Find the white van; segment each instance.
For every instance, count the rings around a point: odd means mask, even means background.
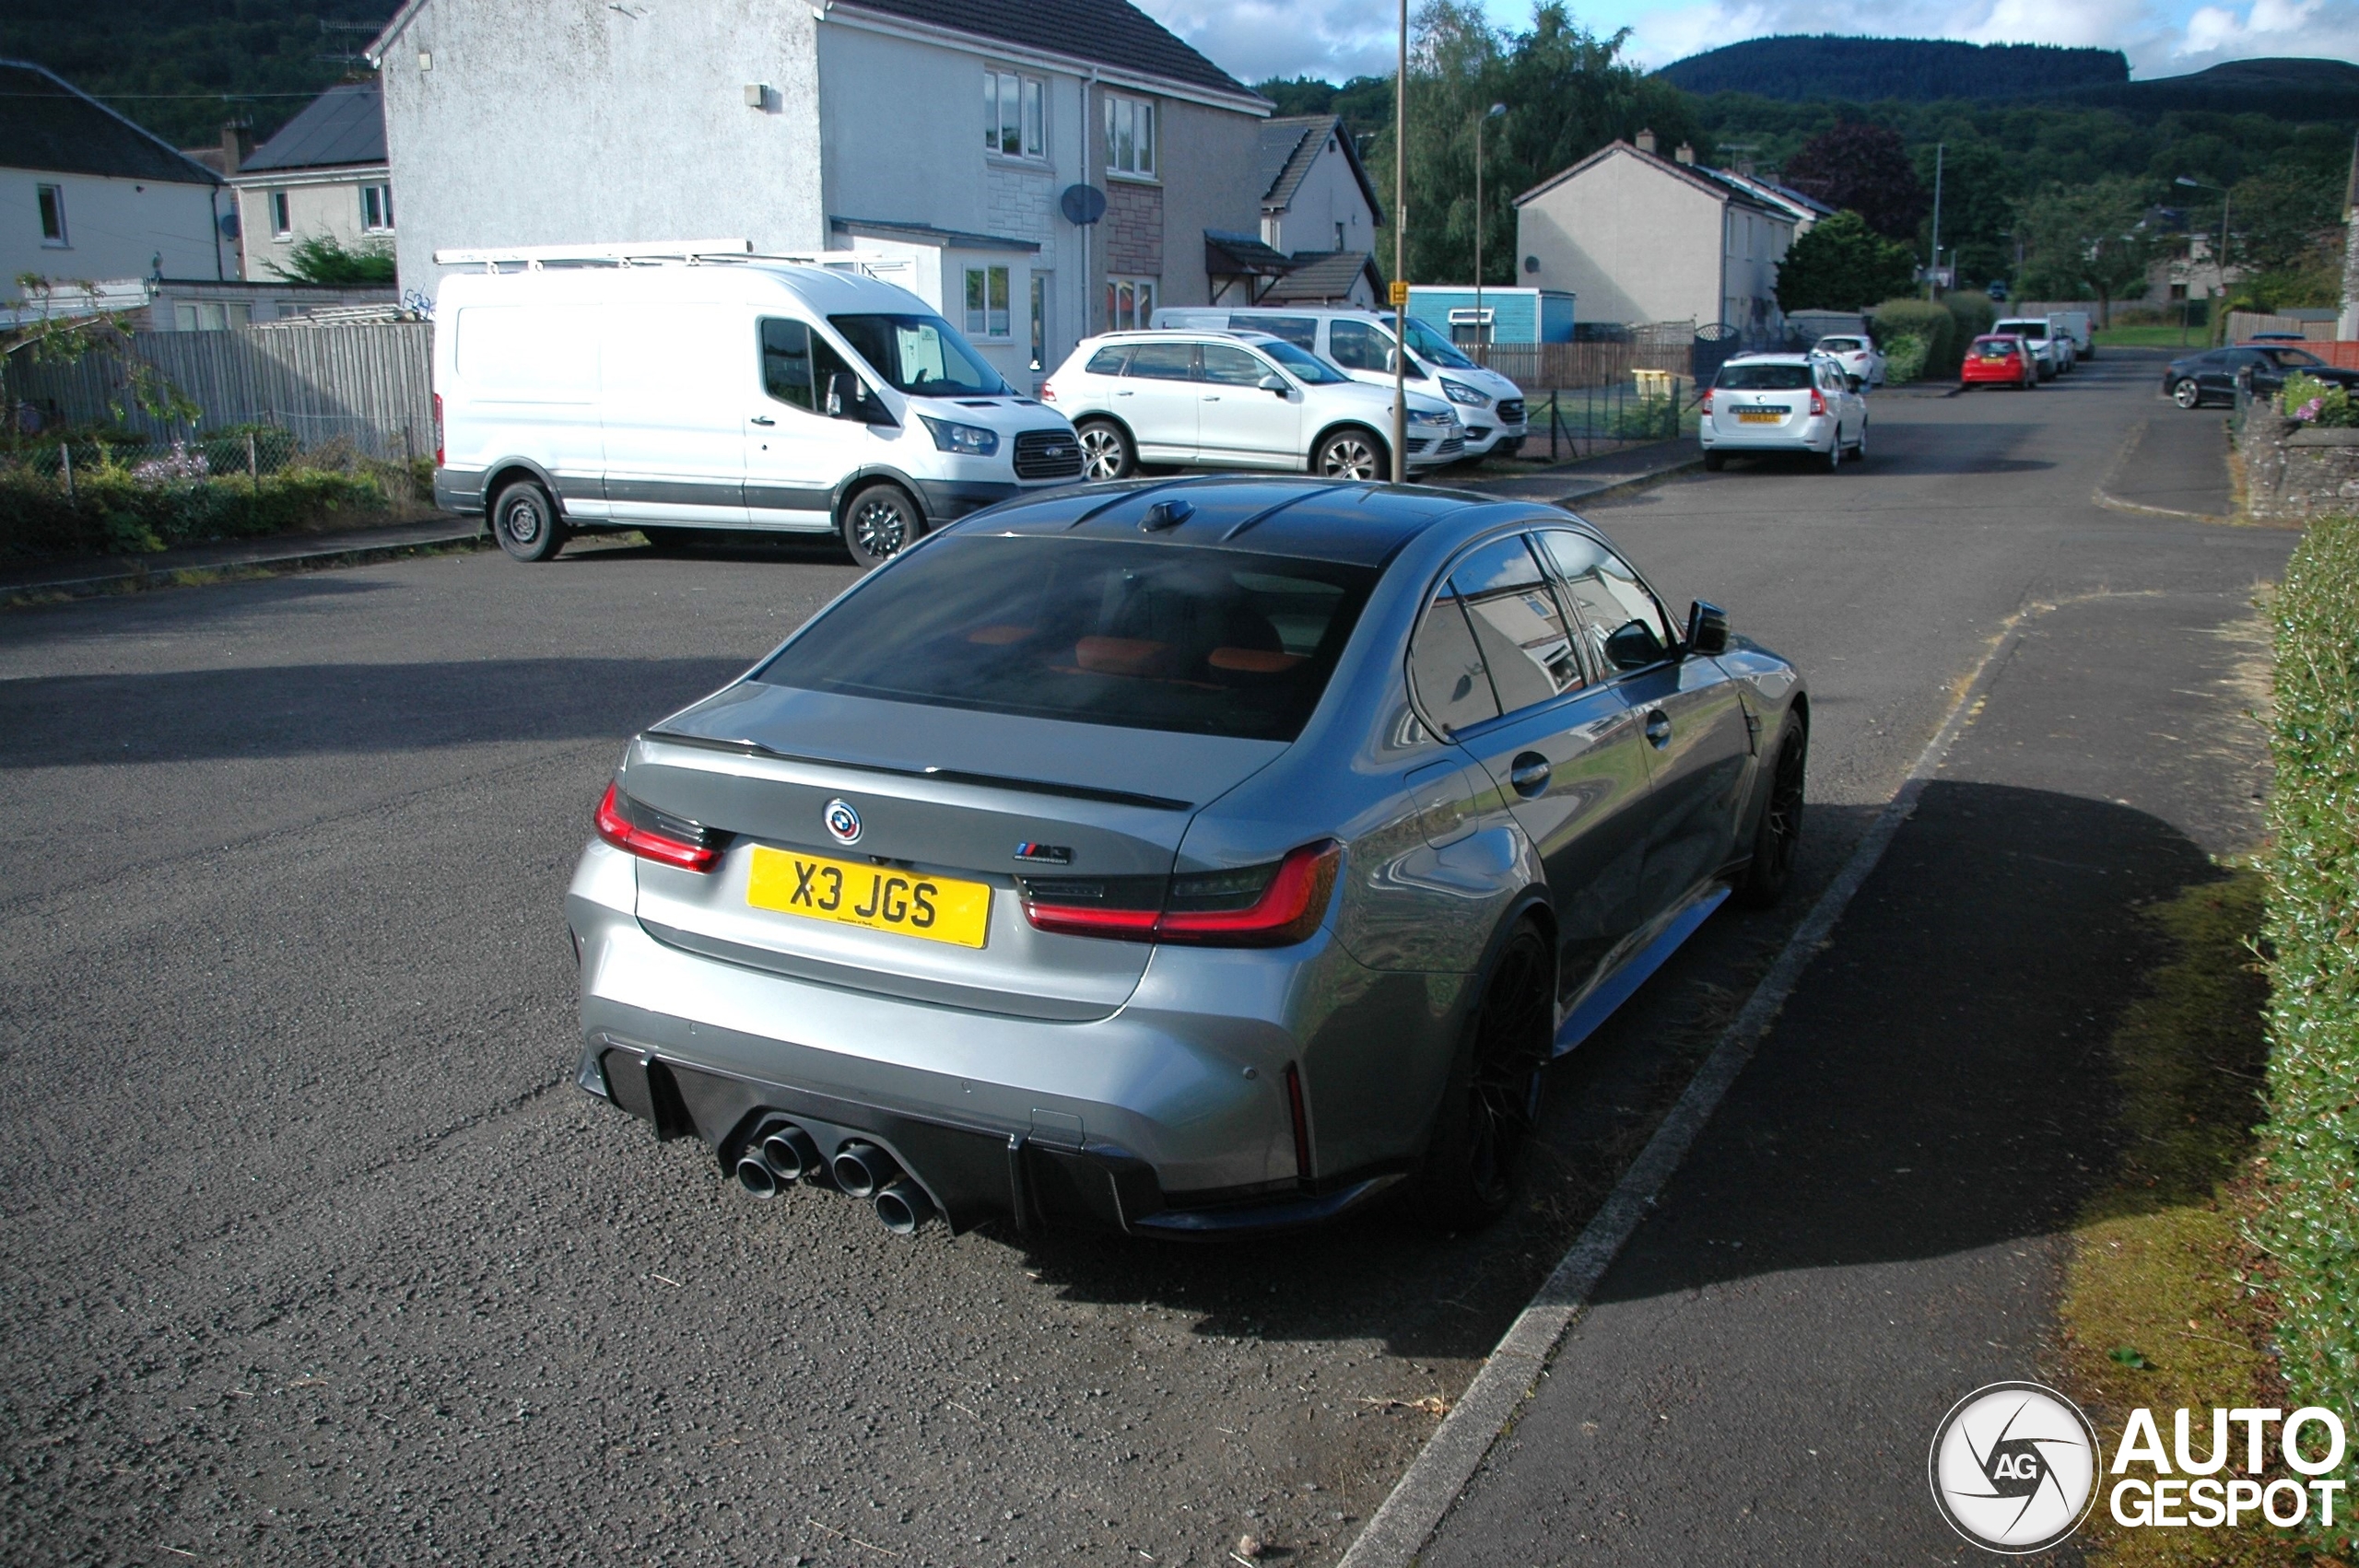
[[[1391,352],[1394,341],[1391,318],[1366,310],[1286,308],[1168,307],[1154,311],[1151,325],[1156,329],[1228,330],[1262,333],[1290,341],[1335,365],[1358,380],[1390,388],[1394,379]],[[1417,317],[1409,318],[1406,379],[1411,390],[1444,395],[1455,405],[1464,430],[1464,457],[1516,456],[1527,432],[1524,392],[1510,379],[1477,365],[1446,337]]]
[[[2051,322],[2059,323],[2074,344],[2077,359],[2094,358],[2095,349],[2090,314],[2087,310],[2069,310],[2050,313]]]
[[[438,253],[445,263],[484,262],[487,271],[447,275],[436,301],[433,362],[438,506],[488,515],[500,546],[521,561],[548,560],[573,531],[640,529],[653,538],[684,530],[838,531],[857,563],[874,566],[935,525],[1026,490],[1079,480],[1082,451],[1063,416],[1010,388],[955,329],[910,292],[847,268],[740,255],[630,258],[539,251]]]
[[[2072,369],[2079,359],[2078,344],[2065,324],[2064,313],[2053,312],[2039,316],[2021,316],[2001,319],[1989,329],[1992,333],[2022,336],[2032,346],[2040,363],[2039,380],[2046,380]]]

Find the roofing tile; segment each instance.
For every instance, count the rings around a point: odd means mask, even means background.
[[[1253,96],[1247,88],[1126,0],[1019,0],[1013,4],[985,5],[974,0],[851,0],[849,6],[929,26],[980,36],[1022,47],[1226,93]]]
[[[218,184],[220,178],[158,137],[41,66],[28,62],[0,59],[0,167],[112,177],[165,183]]]
[[[244,161],[240,173],[385,163],[387,156],[381,83],[374,80],[332,87],[314,99]]]

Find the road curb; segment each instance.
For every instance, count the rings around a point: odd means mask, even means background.
[[[2093,503],[2102,508],[2122,513],[2223,524],[2232,522],[2230,518],[2130,501],[2114,495],[2109,488],[2143,439],[2152,419],[2142,419],[2134,426],[2118,451],[2115,459],[2092,494]]]
[[[1675,463],[1598,486],[1597,487],[1565,496],[1546,503],[1569,509],[1579,504],[1635,493],[1684,473],[1700,470],[1703,465],[1703,456],[1700,451]]]
[[[1338,1568],[1410,1568],[1543,1376],[1562,1340],[1581,1315],[1597,1282],[1654,1203],[1882,857],[1908,818],[2020,638],[2021,629],[2042,606],[2018,610],[1993,641],[1899,788],[1869,826],[1837,877],[1827,885],[1637,1158],[1496,1347],[1450,1412],[1339,1562]]]
[[[0,605],[15,606],[138,592],[168,587],[195,586],[225,579],[246,579],[302,570],[375,564],[425,553],[487,547],[489,535],[479,528],[421,540],[361,543],[153,570],[135,565],[129,570],[81,578],[36,582],[0,588]]]

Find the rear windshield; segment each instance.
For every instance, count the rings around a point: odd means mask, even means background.
[[[2022,336],[2034,342],[2045,342],[2048,333],[2048,324],[2044,322],[2026,320],[2003,322],[1998,324],[2003,332]]]
[[[943,537],[875,576],[785,646],[755,677],[777,685],[910,703],[1144,729],[1281,741],[1294,740],[1318,702],[1378,573],[1373,568],[1203,547],[1119,540],[977,534]]]
[[[2013,336],[1982,336],[1975,340],[1973,346],[1977,352],[1990,355],[2001,355],[2015,352],[2019,340]]]
[[[1813,384],[1812,367],[1805,365],[1773,363],[1746,365],[1723,365],[1714,384],[1723,390],[1763,391],[1786,391],[1809,390]]]
[[[1851,337],[1830,337],[1821,340],[1817,346],[1820,350],[1830,353],[1848,353],[1859,351],[1862,346],[1860,340]]]

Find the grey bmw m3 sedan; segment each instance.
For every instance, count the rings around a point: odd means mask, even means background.
[[[631,740],[566,897],[581,965],[581,1085],[671,1137],[696,1136],[757,1197],[800,1183],[866,1199],[888,1227],[1095,1225],[1140,1235],[1204,1237],[1320,1222],[1396,1187],[1438,1225],[1476,1225],[1507,1207],[1551,1058],[1576,1046],[1727,897],[1769,902],[1790,877],[1802,805],[1809,708],[1799,673],[1699,602],[1679,621],[1605,535],[1562,509],[1429,489],[1272,477],[1207,477],[1064,490],[1008,504],[946,527],[859,581],[740,680]]]

